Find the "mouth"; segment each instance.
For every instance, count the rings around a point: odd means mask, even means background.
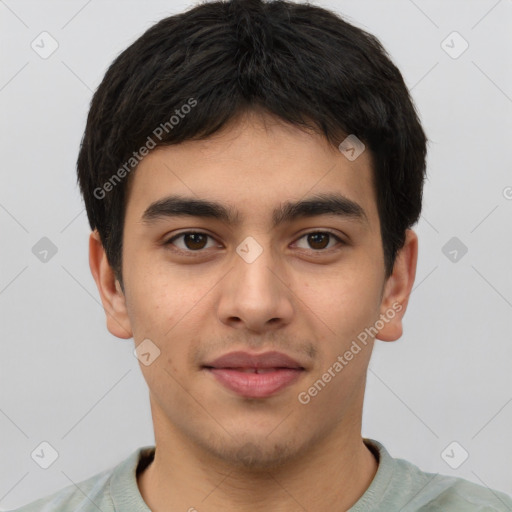
[[[261,354],[252,354],[245,352],[231,352],[203,366],[202,369],[211,374],[217,382],[238,395],[248,398],[266,398],[276,394],[296,381],[305,372],[305,368],[296,361],[288,356],[278,352],[268,352]]]

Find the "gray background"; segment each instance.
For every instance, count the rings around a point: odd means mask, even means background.
[[[113,58],[158,19],[189,7],[189,1],[40,1],[0,0],[2,49],[0,87],[1,126],[0,253],[0,434],[0,508],[13,508],[85,478],[119,462],[139,446],[154,443],[147,389],[133,353],[133,340],[118,340],[106,330],[104,313],[88,265],[88,225],[75,179],[75,163],[90,98]],[[355,1],[333,0],[314,3],[335,9],[357,25],[377,35],[402,72],[419,112],[430,142],[423,216],[418,226],[420,252],[416,284],[406,317],[404,337],[396,343],[377,342],[369,373],[363,435],[380,440],[394,456],[405,458],[429,471],[458,476],[512,494],[512,445],[509,441],[512,422],[512,339],[509,320],[512,312],[512,168],[511,164],[512,108],[512,37],[512,0],[451,1]],[[57,450],[59,458],[45,471],[32,460],[31,453],[45,440]],[[58,42],[58,49],[45,60],[30,47],[45,30]],[[45,236],[57,247],[57,253],[43,263],[31,250]],[[460,444],[448,452],[451,462],[460,460],[462,445],[470,457],[455,470],[440,455],[453,440]],[[470,46],[459,56],[465,42],[451,33],[456,30]]]

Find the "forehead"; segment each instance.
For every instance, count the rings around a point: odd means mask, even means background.
[[[296,202],[304,198],[337,194],[360,206],[370,223],[378,219],[373,181],[371,153],[365,149],[353,162],[320,135],[302,130],[273,117],[253,114],[242,116],[231,122],[220,131],[205,140],[191,140],[175,145],[158,147],[143,159],[131,177],[128,197],[127,218],[140,221],[149,205],[170,195],[215,201],[227,206],[233,218],[241,223],[266,213],[269,223],[275,224],[277,212],[276,206],[288,202]]]

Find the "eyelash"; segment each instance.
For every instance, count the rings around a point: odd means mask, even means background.
[[[164,243],[165,246],[172,245],[175,240],[190,234],[197,234],[204,235],[214,240],[213,236],[201,231],[186,231],[173,236]],[[338,236],[332,232],[327,230],[321,231],[313,231],[302,234],[297,240],[301,240],[303,238],[313,234],[323,234],[328,235],[333,238],[337,240],[339,244],[346,245],[346,243]],[[207,250],[203,248],[204,249],[193,250],[187,249],[175,248],[176,252],[178,252],[190,255],[197,253],[199,254]],[[334,248],[334,247],[323,249],[311,249],[311,251],[315,253],[319,253],[326,252]]]

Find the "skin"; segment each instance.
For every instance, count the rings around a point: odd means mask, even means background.
[[[107,328],[115,337],[134,338],[136,346],[148,337],[162,352],[149,366],[139,364],[149,388],[156,445],[155,460],[137,479],[145,503],[155,512],[177,510],[207,512],[347,510],[362,496],[376,474],[378,463],[361,439],[363,397],[373,339],[307,404],[299,403],[298,394],[307,390],[344,353],[359,334],[399,303],[403,308],[378,332],[377,339],[391,342],[402,335],[402,320],[415,277],[418,246],[416,233],[408,229],[404,247],[397,256],[392,275],[386,280],[380,226],[368,149],[352,162],[318,134],[293,127],[269,115],[253,112],[240,116],[209,139],[154,149],[139,165],[130,182],[123,237],[123,292],[112,271],[96,231],[90,236],[90,265],[107,317]],[[306,369],[297,381],[270,398],[246,399],[223,387],[200,365],[235,349],[261,353],[276,349],[298,360]],[[296,201],[316,193],[339,193],[358,203],[366,212],[366,222],[329,215],[301,218],[273,228],[271,211],[285,201]],[[231,227],[222,220],[193,217],[162,218],[150,226],[140,220],[144,211],[153,202],[170,194],[217,201],[238,211],[241,222]],[[238,245],[251,235],[264,251],[250,264],[235,252]],[[162,243],[193,228],[211,235],[198,244],[183,236],[167,246]],[[329,237],[314,245],[305,234],[329,230],[345,243]]]

